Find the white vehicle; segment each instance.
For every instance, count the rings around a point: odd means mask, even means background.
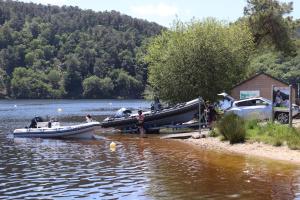
[[[271,119],[272,113],[272,102],[269,100],[262,97],[257,97],[255,98],[251,98],[237,101],[233,101],[231,107],[230,107],[223,111],[226,113],[234,113],[241,117],[248,119],[268,120]],[[289,113],[288,108],[284,107],[274,107],[274,118],[279,122],[284,124],[289,122]],[[299,106],[293,104],[292,111],[292,116],[294,117],[300,113],[299,108]]]

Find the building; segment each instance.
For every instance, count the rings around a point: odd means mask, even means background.
[[[279,90],[284,93],[288,93],[289,89],[288,90],[289,84],[278,79],[270,75],[263,72],[260,72],[241,82],[233,87],[230,92],[232,97],[236,99],[243,99],[247,98],[260,96],[271,100],[272,98],[271,89],[273,84],[275,86],[275,90]],[[295,88],[292,88],[293,96],[293,102],[295,102],[295,96],[296,92]]]

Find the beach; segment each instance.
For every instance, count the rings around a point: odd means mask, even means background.
[[[218,151],[230,153],[241,154],[251,156],[262,157],[275,160],[285,161],[296,164],[300,164],[300,150],[291,150],[285,145],[277,147],[259,142],[246,141],[245,143],[234,144],[232,145],[227,141],[223,141],[218,137],[207,137],[205,138],[195,139],[191,138],[187,139],[182,139],[181,141],[186,143],[191,144],[200,148],[203,149]],[[197,134],[197,132],[194,133]]]

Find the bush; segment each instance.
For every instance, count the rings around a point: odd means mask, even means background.
[[[243,119],[236,115],[232,113],[231,113],[227,115],[226,115],[217,123],[217,127],[220,133],[224,138],[225,140],[229,140],[231,144],[243,142],[245,141],[246,131],[245,126],[245,122]]]

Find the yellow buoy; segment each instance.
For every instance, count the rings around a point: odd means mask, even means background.
[[[111,141],[110,146],[111,150],[112,148],[116,148],[116,143],[112,142]]]
[[[115,152],[116,150],[115,146],[114,148],[110,148],[111,153],[112,152]]]

